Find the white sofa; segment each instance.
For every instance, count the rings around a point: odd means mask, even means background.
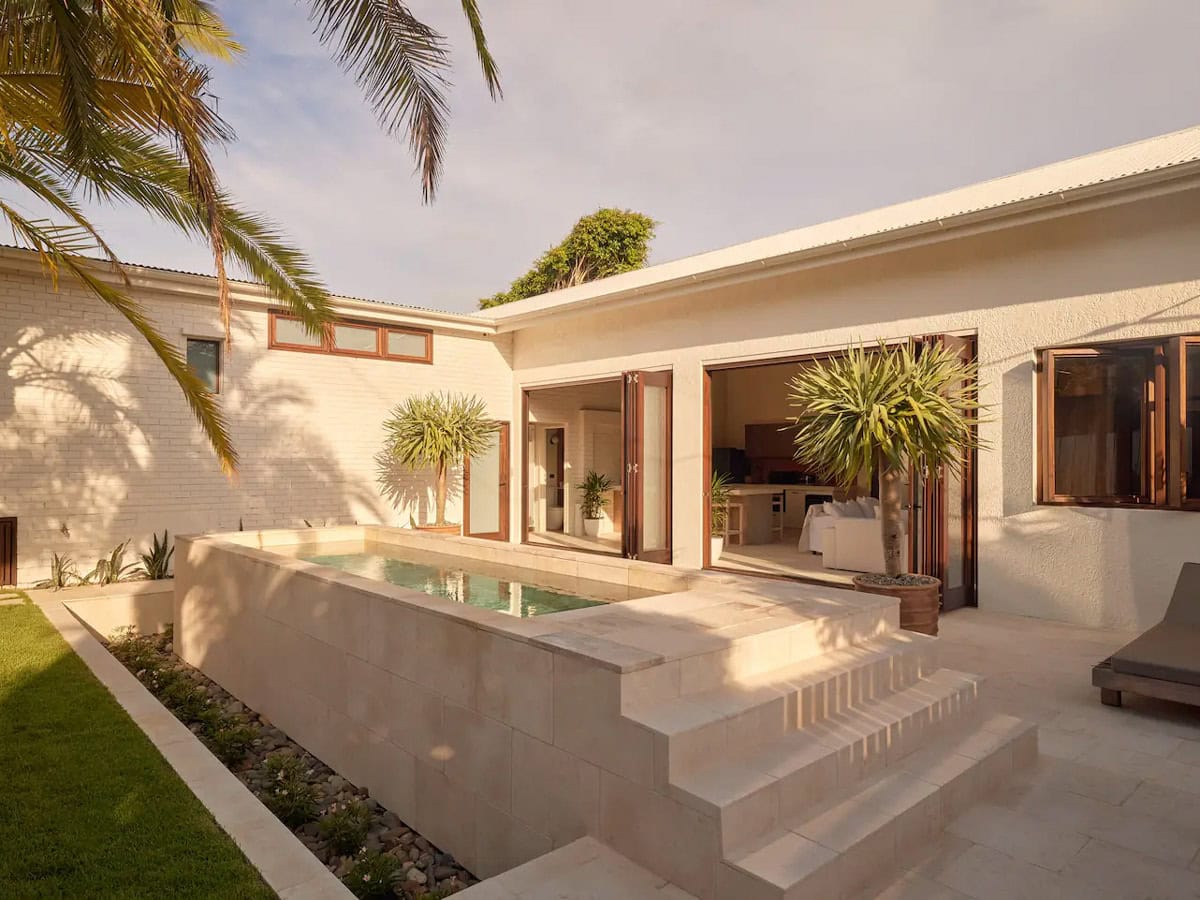
[[[882,519],[837,517],[822,533],[823,567],[828,568],[862,572],[883,572],[885,568],[882,540]],[[902,568],[907,572],[908,564],[908,546],[905,540],[902,552]]]

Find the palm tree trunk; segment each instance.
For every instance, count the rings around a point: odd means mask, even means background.
[[[438,462],[436,473],[437,484],[436,485],[436,525],[446,525],[445,515],[447,498],[447,467],[445,462]]]
[[[886,574],[893,577],[902,574],[903,542],[904,537],[901,520],[902,512],[902,489],[903,470],[884,463],[880,469],[880,511],[882,540]]]

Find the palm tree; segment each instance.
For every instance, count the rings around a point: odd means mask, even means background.
[[[939,344],[923,347],[919,353],[910,345],[889,346],[881,341],[876,349],[852,348],[846,353],[807,364],[788,382],[790,404],[800,412],[792,418],[796,458],[812,467],[832,483],[850,488],[879,471],[881,524],[886,576],[900,577],[903,544],[901,488],[910,466],[932,476],[945,466],[958,471],[969,450],[981,446],[977,435],[976,363],[963,362],[954,351]]]
[[[398,405],[384,425],[387,435],[384,448],[379,460],[380,476],[386,487],[389,476],[388,461],[395,460],[411,470],[433,468],[436,476],[435,527],[444,527],[448,524],[445,517],[449,468],[462,463],[465,457],[478,455],[488,449],[495,439],[496,426],[489,416],[484,400],[472,395],[432,392],[408,398]]]
[[[226,473],[236,470],[237,459],[221,409],[174,345],[162,336],[129,292],[129,275],[80,207],[81,198],[135,204],[211,246],[220,313],[229,339],[231,302],[227,262],[239,266],[300,318],[311,333],[320,333],[330,319],[329,296],[304,255],[286,243],[279,228],[266,218],[240,210],[220,186],[210,150],[235,138],[208,101],[209,63],[227,61],[243,52],[209,0],[0,0],[0,176],[42,201],[55,219],[35,219],[23,213],[13,201],[0,196],[0,212],[21,244],[36,251],[53,283],[65,272],[121,314],[148,343],[180,387]],[[449,56],[443,36],[414,17],[399,0],[308,0],[318,40],[334,49],[338,64],[355,78],[388,133],[405,132],[421,172],[423,199],[432,200],[442,169]],[[492,98],[500,96],[498,72],[487,46],[475,0],[461,2]]]

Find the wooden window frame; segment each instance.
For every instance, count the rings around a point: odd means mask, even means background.
[[[268,348],[281,350],[360,358],[383,359],[392,361],[425,364],[433,364],[433,330],[357,318],[338,318],[329,325],[319,345],[307,345],[290,343],[278,340],[276,330],[277,320],[300,321],[297,317],[283,310],[271,309],[269,313],[268,330]],[[333,326],[345,326],[374,330],[376,334],[375,351],[368,351],[338,348],[334,345]],[[387,353],[387,339],[390,332],[422,336],[425,341],[425,352],[421,357]]]
[[[1169,466],[1167,481],[1168,503],[1173,508],[1200,512],[1200,498],[1187,499],[1189,477],[1183,466],[1184,459],[1187,403],[1187,352],[1190,346],[1200,348],[1200,335],[1181,335],[1170,340],[1166,346],[1168,433],[1169,447],[1174,450],[1174,464]],[[1193,472],[1192,478],[1200,480],[1200,472]]]
[[[223,342],[221,339],[198,336],[185,336],[185,361],[187,361],[187,355],[188,345],[193,342],[208,343],[215,344],[217,348],[216,385],[215,390],[212,392],[217,395],[221,394],[223,386]]]
[[[1186,355],[1188,346],[1200,346],[1200,335],[1188,334],[1145,340],[1128,340],[1069,347],[1042,348],[1037,351],[1037,366],[1038,501],[1040,505],[1200,511],[1200,499],[1186,500],[1187,482],[1183,464],[1183,442],[1186,420]],[[1056,359],[1112,356],[1124,353],[1143,353],[1151,355],[1144,404],[1142,463],[1143,490],[1137,497],[1081,497],[1055,493],[1054,473],[1054,369]]]

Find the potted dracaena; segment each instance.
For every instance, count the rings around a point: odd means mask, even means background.
[[[844,354],[806,364],[788,383],[790,403],[799,413],[792,418],[796,458],[848,490],[878,473],[884,572],[855,575],[855,589],[899,597],[902,628],[937,635],[941,583],[936,577],[906,572],[902,523],[903,489],[911,468],[933,477],[945,468],[959,470],[969,451],[981,446],[978,436],[977,367],[940,344],[923,346],[919,352],[909,344],[890,346],[881,341],[876,349],[852,348]]]
[[[435,477],[435,522],[415,526],[421,530],[458,534],[461,525],[447,522],[446,515],[449,469],[462,464],[464,458],[477,455],[488,449],[495,438],[496,426],[489,416],[484,400],[472,395],[432,392],[408,398],[395,407],[384,426],[386,433],[384,455],[394,459],[411,470],[433,469]]]
[[[710,538],[710,563],[715,564],[723,553],[726,527],[728,522],[731,476],[727,473],[713,472],[709,492]]]
[[[594,470],[589,470],[584,480],[578,487],[581,497],[581,508],[585,536],[598,537],[604,507],[608,504],[607,493],[615,488],[615,483],[607,476]]]

